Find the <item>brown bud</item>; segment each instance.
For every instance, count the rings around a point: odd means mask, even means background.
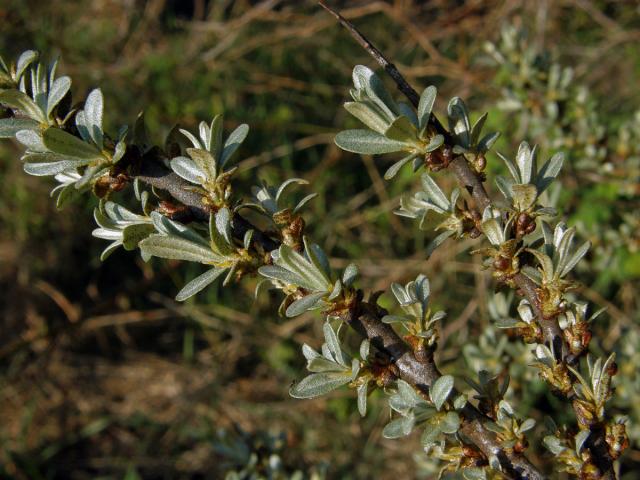
[[[497,270],[502,271],[506,271],[511,265],[511,260],[508,258],[501,255],[496,257],[493,263],[494,268]]]
[[[476,158],[475,167],[476,165],[476,170],[479,172],[483,171],[486,167],[487,164],[485,156],[481,154]]]

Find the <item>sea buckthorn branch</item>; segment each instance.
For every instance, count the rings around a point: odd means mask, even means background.
[[[326,317],[345,323],[366,338],[359,351],[360,360],[348,362],[337,333],[327,320],[324,327],[326,342],[321,354],[306,345],[303,349],[312,374],[292,388],[292,395],[305,398],[322,394],[347,383],[357,390],[359,411],[365,415],[368,390],[378,387],[388,390],[391,407],[401,415],[385,427],[386,437],[393,438],[407,434],[417,425],[424,427],[422,444],[445,463],[444,470],[463,470],[468,477],[483,478],[488,470],[513,478],[544,478],[516,448],[504,448],[504,437],[520,440],[532,420],[519,421],[505,403],[483,413],[455,391],[453,377],[440,375],[433,358],[437,337],[436,324],[443,312],[431,313],[428,307],[429,283],[424,275],[405,286],[395,284],[391,287],[405,315],[390,315],[377,305],[377,294],[365,302],[362,292],[352,287],[358,271],[352,264],[336,279],[322,250],[303,237],[304,223],[298,211],[314,195],[308,195],[291,208],[283,201],[285,190],[304,181],[292,178],[276,188],[265,185],[254,188],[252,201],[234,202],[230,183],[234,169],[224,169],[249,129],[241,124],[224,142],[221,115],[208,124],[201,122],[197,135],[185,130],[172,129],[163,147],[153,145],[147,138],[143,117],[138,118],[130,134],[124,126],[114,139],[101,128],[104,105],[101,90],[93,90],[82,105],[72,106],[69,77],[55,78],[57,64],[43,65],[34,51],[26,51],[11,68],[0,61],[0,103],[5,110],[5,118],[0,119],[0,138],[15,138],[27,148],[23,158],[25,171],[31,175],[54,176],[59,184],[54,190],[58,207],[88,191],[102,199],[94,214],[98,226],[93,235],[111,241],[103,253],[103,259],[117,248],[139,249],[144,260],[153,256],[205,264],[208,270],[185,285],[176,298],[184,301],[224,275],[224,285],[257,271],[286,293],[280,312],[291,317],[312,309],[322,309]],[[113,201],[115,195],[131,184],[141,205],[137,214]],[[258,230],[238,212],[244,208],[252,208],[272,221],[273,231]],[[401,324],[408,332],[404,340],[391,326],[392,322]],[[483,379],[476,388],[480,394],[492,385],[493,379]],[[492,432],[485,426],[494,420],[498,422]]]
[[[342,131],[336,138],[336,144],[345,150],[362,154],[377,154],[403,152],[406,156],[389,168],[384,178],[391,179],[402,166],[412,161],[414,172],[421,167],[434,172],[446,168],[452,169],[461,187],[466,189],[475,202],[475,208],[458,204],[458,190],[448,199],[428,174],[422,176],[422,190],[410,198],[403,198],[397,214],[412,218],[422,218],[421,228],[428,213],[432,211],[446,218],[437,229],[445,230],[428,247],[428,253],[449,237],[476,237],[483,233],[493,246],[477,251],[486,257],[485,264],[500,283],[514,288],[524,297],[518,309],[522,321],[505,327],[515,328],[527,343],[538,343],[535,353],[540,374],[555,392],[571,401],[578,421],[579,433],[572,439],[558,430],[544,440],[548,448],[555,454],[565,470],[583,478],[615,478],[614,461],[628,445],[624,424],[611,421],[605,416],[604,404],[611,396],[611,378],[615,373],[614,355],[594,362],[587,356],[590,380],[585,380],[576,369],[579,357],[587,352],[591,334],[585,305],[568,301],[563,294],[575,285],[564,278],[587,252],[589,242],[573,250],[574,230],[559,222],[554,229],[546,222],[535,222],[538,216],[555,216],[555,210],[539,205],[539,197],[559,173],[563,161],[562,154],[556,154],[538,170],[536,149],[523,142],[520,146],[515,162],[503,157],[512,178],[497,177],[496,183],[509,205],[505,207],[492,202],[483,184],[485,180],[486,153],[497,139],[497,133],[480,136],[486,113],[472,126],[464,102],[456,97],[448,105],[449,131],[432,113],[436,90],[430,86],[420,95],[412,88],[392,63],[347,20],[323,2],[318,2],[333,15],[390,75],[417,112],[393,101],[376,75],[366,67],[358,66],[353,71],[354,88],[351,92],[354,101],[345,104],[345,108],[370,129]],[[543,239],[535,241],[526,236],[535,232],[540,224]]]

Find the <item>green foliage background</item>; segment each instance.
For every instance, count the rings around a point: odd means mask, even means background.
[[[321,325],[311,314],[288,320],[276,318],[277,297],[265,295],[252,304],[252,283],[222,292],[214,285],[183,306],[172,299],[178,289],[199,272],[197,266],[155,261],[145,265],[134,252],[118,251],[102,265],[98,259],[103,242],[93,238],[92,202],[77,202],[58,213],[48,196],[49,182],[23,174],[17,145],[0,143],[0,435],[0,475],[9,478],[218,478],[244,464],[246,454],[224,455],[220,433],[251,445],[262,459],[274,437],[287,473],[328,471],[327,478],[408,478],[429,475],[416,440],[384,441],[380,433],[390,414],[373,398],[367,418],[359,420],[353,397],[342,390],[326,399],[300,401],[287,397],[290,382],[302,377],[301,343],[321,344]],[[331,140],[339,129],[357,125],[340,106],[347,98],[352,65],[373,63],[335,22],[312,2],[171,0],[54,2],[6,0],[0,6],[0,51],[7,59],[30,47],[62,58],[61,71],[72,76],[77,95],[99,85],[104,92],[107,130],[131,123],[143,109],[153,138],[160,143],[174,122],[193,129],[197,122],[224,110],[227,130],[244,121],[252,128],[241,154],[240,191],[263,178],[273,183],[295,176],[307,179],[318,196],[306,209],[307,228],[341,269],[353,260],[360,264],[364,288],[376,290],[425,272],[430,277],[435,305],[450,312],[443,325],[439,362],[447,372],[475,374],[481,367],[499,373],[516,358],[523,364],[510,369],[515,402],[523,416],[568,418],[570,408],[550,396],[525,366],[527,352],[491,326],[486,300],[492,296],[492,281],[479,270],[479,260],[463,252],[473,242],[451,242],[425,263],[423,251],[432,234],[393,214],[401,194],[410,191],[418,180],[406,168],[392,184],[381,180],[390,158],[364,158],[339,151]],[[500,27],[508,23],[527,29],[531,46],[550,50],[555,61],[575,68],[574,81],[591,89],[593,108],[612,136],[639,109],[640,12],[635,1],[498,1],[476,2],[399,0],[387,2],[335,2],[395,63],[420,92],[428,83],[439,86],[439,102],[455,94],[466,98],[472,109],[490,111],[488,130],[503,130],[497,149],[510,155],[522,139],[544,143],[527,124],[514,121],[545,101],[532,95],[523,112],[507,113],[497,107],[502,87],[514,84],[513,73],[487,63],[484,41],[498,42]],[[583,155],[565,145],[569,158],[558,202],[569,222],[596,245],[579,273],[583,297],[609,311],[594,327],[595,347],[619,352],[618,411],[640,422],[636,373],[640,335],[638,308],[640,257],[639,222],[622,218],[638,211],[638,160],[631,154],[581,163]],[[632,447],[623,459],[623,471],[632,472],[640,460],[640,430],[631,422]],[[546,457],[539,445],[530,447],[541,464]],[[601,166],[608,162],[616,167],[612,176]],[[496,158],[489,156],[489,169],[498,169]]]

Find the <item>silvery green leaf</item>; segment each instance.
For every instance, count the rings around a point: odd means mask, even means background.
[[[319,271],[324,272],[327,283],[329,282],[330,268],[329,259],[321,248],[316,244],[310,242],[306,236],[302,238],[303,240],[306,256],[310,259],[312,263]]]
[[[309,182],[306,180],[299,178],[291,178],[286,180],[280,185],[276,191],[274,199],[277,203],[282,195],[288,187],[295,184],[300,185],[307,185]],[[260,200],[263,198],[259,198]]]
[[[466,405],[467,401],[467,399],[465,395],[462,394],[455,398],[455,399],[453,403],[454,409],[457,410],[461,410]]]
[[[246,231],[244,236],[243,239],[243,247],[246,251],[250,248],[251,244],[255,231],[253,229],[249,229],[251,230]]]
[[[259,268],[258,273],[268,278],[280,281],[284,283],[289,285],[300,286],[306,282],[301,276],[282,267],[275,265],[267,265]]]
[[[213,268],[193,279],[182,288],[175,297],[176,301],[184,301],[204,289],[214,281],[228,269],[225,268]]]
[[[513,203],[515,208],[519,211],[526,211],[534,204],[537,198],[538,194],[536,187],[531,184],[513,184],[511,187]]]
[[[518,326],[519,322],[515,319],[511,318],[502,318],[495,320],[494,324],[497,328],[504,329],[514,328]]]
[[[207,150],[210,150],[211,146],[211,129],[209,125],[205,121],[201,121],[199,125],[199,134],[200,138],[204,145]]]
[[[453,411],[448,411],[444,416],[439,426],[441,431],[448,434],[453,434],[457,432],[460,426],[460,418],[458,414]]]
[[[49,117],[58,103],[62,100],[69,90],[71,86],[71,78],[67,76],[63,76],[56,79],[51,85],[48,96],[47,103],[47,109],[46,113]]]
[[[360,89],[364,89],[369,97],[374,101],[379,108],[383,110],[388,117],[392,118],[396,117],[399,113],[397,106],[389,94],[380,78],[369,68],[358,64],[353,71],[354,86]]]
[[[453,388],[454,384],[454,380],[452,376],[448,375],[445,375],[440,377],[434,382],[429,391],[430,397],[436,408],[439,411],[447,399]]]
[[[430,423],[427,423],[424,431],[421,437],[421,444],[425,449],[429,449],[437,443],[440,436],[442,432],[439,427],[440,426]]]
[[[231,215],[229,209],[226,207],[222,207],[215,215],[215,226],[217,230],[223,237],[230,246],[233,242],[232,238],[231,223]]]
[[[485,469],[473,467],[463,469],[463,475],[465,480],[487,480]]]
[[[419,128],[422,129],[428,124],[429,120],[433,107],[437,94],[437,90],[435,86],[428,86],[422,93],[420,97],[418,109]]]
[[[0,103],[19,110],[32,119],[42,124],[47,124],[47,119],[43,112],[37,104],[27,95],[25,93],[18,90],[11,89],[9,90],[0,91]]]
[[[498,246],[505,242],[503,230],[501,226],[495,218],[491,218],[482,222],[482,228],[485,235],[492,245]]]
[[[313,358],[308,361],[307,369],[311,372],[315,373],[336,372],[345,372],[345,367],[337,363],[322,356],[318,356]]]
[[[36,121],[29,119],[5,118],[0,120],[0,138],[13,138],[19,130],[36,130],[39,125]]]
[[[514,184],[512,180],[506,178],[501,176],[497,176],[495,180],[497,186],[500,191],[505,198],[510,202],[512,202],[512,192],[511,188],[513,184]]]
[[[397,382],[398,394],[402,400],[404,406],[403,410],[407,411],[424,402],[422,398],[410,384],[403,380],[398,380]]]
[[[536,185],[540,193],[544,191],[550,185],[560,172],[564,161],[564,155],[560,152],[553,155],[542,167],[538,173],[536,181]]]
[[[382,432],[382,437],[389,439],[393,439],[398,438],[409,435],[414,427],[415,421],[413,414],[408,415],[410,416],[405,417],[401,417],[393,420],[385,426]]]
[[[385,172],[384,177],[385,180],[389,180],[393,178],[404,165],[418,156],[415,152],[407,156],[396,162]]]
[[[286,316],[290,318],[298,316],[306,311],[317,307],[319,302],[327,294],[324,292],[317,292],[308,294],[290,304],[286,311]]]
[[[440,321],[441,320],[446,317],[446,312],[444,311],[438,311],[431,317],[431,321],[434,322]]]
[[[185,239],[177,237],[170,237],[162,235],[151,235],[140,243],[140,249],[154,256],[162,258],[197,262],[205,264],[213,264],[225,260],[219,256],[214,254],[211,250],[201,245]]]
[[[305,343],[302,347],[302,352],[307,361],[310,361],[317,358],[322,358],[320,354],[317,352],[311,347]]]
[[[384,116],[380,114],[377,110],[370,105],[370,102],[348,102],[344,104],[346,110],[372,130],[378,133],[382,134],[386,131],[390,124]]]
[[[85,102],[84,107],[85,116],[89,130],[89,134],[100,150],[103,146],[103,132],[102,128],[103,120],[103,96],[101,91],[99,88],[91,91]]]
[[[543,442],[546,448],[550,451],[555,455],[561,454],[566,448],[557,437],[551,435],[544,437]]]
[[[348,130],[338,133],[335,138],[335,142],[337,146],[346,151],[362,154],[380,154],[398,152],[411,148],[407,144],[395,140],[389,139],[383,135],[369,130]]]
[[[424,274],[419,274],[414,283],[416,298],[420,301],[422,305],[426,307],[430,294],[430,283],[428,278]]]
[[[423,190],[429,195],[429,199],[439,207],[443,210],[449,210],[450,204],[448,199],[439,187],[435,182],[427,173],[421,175],[421,182]]]
[[[346,363],[340,344],[339,340],[337,336],[330,323],[326,321],[323,326],[323,331],[327,347],[331,353],[332,357],[340,364],[346,367]]]
[[[483,113],[485,114],[481,115],[473,125],[471,129],[471,144],[474,145],[478,144],[479,137],[488,116],[488,113]]]
[[[84,159],[104,159],[98,149],[93,145],[89,144],[59,128],[52,127],[45,130],[42,137],[44,145],[50,150],[61,155],[74,157]]]
[[[199,149],[204,149],[205,147],[194,135],[187,130],[183,129],[179,129],[180,133],[181,133],[187,137],[191,142],[194,148]]]
[[[59,174],[66,170],[75,166],[74,162],[66,161],[56,161],[52,162],[28,162],[23,164],[23,169],[27,174],[35,176],[50,176]],[[35,155],[30,155],[27,157],[32,157]]]
[[[19,81],[25,72],[29,65],[36,61],[38,57],[38,52],[33,50],[25,50],[20,56],[16,64],[16,72],[15,81]]]
[[[418,119],[415,111],[412,106],[408,105],[409,104],[400,101],[397,105],[400,116],[404,116],[408,118],[410,122],[414,125],[414,127],[418,128]]]
[[[170,163],[171,169],[180,177],[192,183],[202,185],[206,180],[206,175],[191,159],[181,156],[172,159]]]
[[[215,179],[217,175],[217,165],[215,160],[211,153],[207,151],[202,149],[192,148],[188,148],[186,151],[193,161],[202,172],[205,173],[205,177],[211,180]]]
[[[329,295],[327,300],[330,302],[336,299],[342,292],[342,283],[340,279],[338,279],[335,283],[333,289]]]
[[[319,194],[315,193],[311,193],[298,202],[296,206],[294,207],[293,212],[294,214],[300,211],[300,210],[306,203],[315,198]]]
[[[444,139],[443,135],[439,134],[433,136],[430,141],[424,149],[425,152],[432,152],[436,150],[441,147],[444,143]]]
[[[402,315],[386,315],[381,318],[383,323],[391,324],[396,323],[404,324],[413,323],[414,319],[410,317]]]
[[[222,139],[223,137],[223,115],[218,113],[213,119],[211,123],[210,129],[210,133],[211,137],[210,144],[206,150],[209,150],[214,157],[216,161],[216,163],[220,163],[221,158],[223,149]]]
[[[521,272],[537,284],[540,285],[542,281],[542,276],[539,270],[530,266],[526,265],[525,266],[521,268]]]
[[[438,246],[439,246],[448,238],[452,236],[454,232],[449,230],[444,232],[440,234],[431,241],[427,247],[425,253],[428,259]]]
[[[201,236],[192,229],[176,221],[174,221],[154,211],[149,214],[158,232],[162,233],[169,236],[176,236],[200,245],[208,249],[210,245],[209,241]]]
[[[368,339],[364,339],[361,343],[359,348],[359,352],[360,358],[364,361],[366,361],[369,355],[370,349],[370,340]]]
[[[351,380],[354,381],[356,380],[360,371],[361,366],[360,361],[354,358],[353,358],[351,362]]]
[[[467,147],[470,143],[470,127],[468,114],[466,106],[460,97],[455,97],[449,102],[447,110],[449,119],[449,126],[451,131],[453,131],[460,141],[462,147]]]
[[[287,245],[282,245],[279,249],[279,258],[278,263],[287,269],[297,274],[300,278],[304,280],[299,286],[315,292],[321,291],[326,292],[329,287],[329,282],[325,273],[317,268],[304,257]]]
[[[509,159],[502,155],[501,153],[497,152],[497,154],[505,163],[514,181],[518,183],[522,183],[520,177],[520,175],[518,169],[511,159]]]
[[[150,235],[155,232],[154,226],[150,224],[133,224],[125,227],[122,231],[122,241],[124,249],[130,251],[136,249],[138,246],[139,242]]]
[[[479,153],[485,153],[492,148],[495,143],[500,136],[500,132],[495,132],[487,134],[479,141],[477,149]]]
[[[535,349],[535,355],[537,360],[548,367],[552,368],[555,364],[555,360],[552,352],[546,345],[538,344]]]
[[[345,268],[342,277],[342,283],[347,287],[351,286],[357,277],[359,272],[358,273],[358,268],[356,264],[352,263]]]
[[[42,153],[47,152],[47,149],[43,142],[42,138],[38,132],[34,130],[21,130],[16,133],[15,137],[17,141],[26,146],[28,151],[34,153]]]
[[[580,246],[571,256],[566,262],[561,270],[560,275],[562,277],[566,276],[575,266],[586,254],[590,248],[591,242],[587,241]]]
[[[581,430],[575,437],[575,450],[578,455],[579,455],[583,448],[586,441],[590,434],[590,430]]]
[[[368,382],[364,382],[357,387],[357,403],[359,412],[362,417],[366,416],[367,406]]]
[[[225,143],[224,146],[220,161],[220,167],[223,168],[224,167],[246,138],[248,134],[249,130],[249,126],[246,124],[241,124],[230,134]]]
[[[350,372],[328,372],[324,373],[315,373],[308,376],[298,383],[292,386],[289,392],[292,397],[301,399],[314,398],[330,392],[341,386],[351,382],[351,377]]]
[[[406,116],[399,116],[392,122],[384,133],[384,136],[389,139],[408,144],[416,143],[417,139],[417,132],[416,128]]]
[[[519,430],[518,428],[519,433],[523,433],[535,427],[536,422],[533,418],[528,418],[520,425]]]
[[[517,183],[527,184],[531,182],[537,170],[536,163],[536,146],[532,150],[527,142],[521,142],[516,158],[516,163],[518,167],[520,181]]]
[[[69,184],[64,186],[58,191],[58,195],[56,201],[56,208],[60,209],[67,203],[79,197],[84,191],[76,189],[74,184]]]
[[[112,159],[112,163],[116,163],[120,161],[124,156],[126,152],[126,144],[124,140],[119,140],[116,144],[114,152]]]

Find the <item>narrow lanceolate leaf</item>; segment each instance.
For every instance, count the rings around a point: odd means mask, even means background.
[[[536,183],[539,193],[543,192],[553,181],[557,177],[561,170],[564,160],[564,155],[559,152],[552,156],[543,166],[538,174]]]
[[[305,283],[305,281],[301,276],[282,267],[275,265],[267,265],[259,268],[258,273],[268,278],[282,282],[285,284],[299,286]]]
[[[141,241],[156,231],[152,224],[132,224],[134,225],[129,225],[122,230],[122,240],[124,249],[130,251],[136,249]]]
[[[162,258],[189,261],[197,262],[205,264],[212,264],[223,261],[224,258],[217,256],[210,250],[200,245],[178,237],[172,237],[160,235],[153,235],[140,242],[140,248],[151,255]]]
[[[56,175],[74,166],[73,162],[65,161],[56,161],[54,162],[44,162],[24,163],[23,169],[27,174],[35,176],[49,176]]]
[[[482,228],[484,233],[491,244],[497,246],[502,244],[505,240],[502,228],[498,221],[492,218],[482,222]]]
[[[386,425],[383,430],[382,435],[384,438],[391,439],[399,438],[410,434],[413,428],[415,421],[413,415],[408,415],[410,416],[397,418]]]
[[[193,161],[201,171],[205,173],[205,177],[211,180],[216,178],[217,174],[217,163],[212,154],[205,150],[194,148],[187,148],[186,151]]]
[[[453,377],[449,375],[444,375],[436,380],[433,384],[430,389],[430,397],[435,406],[439,411],[446,400],[453,389],[454,381]]]
[[[301,314],[310,309],[314,308],[318,303],[326,294],[325,292],[319,292],[306,295],[290,304],[286,311],[286,316],[290,318],[295,317]]]
[[[357,387],[357,397],[358,411],[362,417],[366,416],[367,406],[368,382],[365,382]]]
[[[424,191],[428,193],[431,200],[439,207],[443,210],[448,210],[450,206],[449,201],[442,191],[432,178],[427,174],[423,174],[421,177],[421,181]]]
[[[384,133],[384,136],[390,139],[404,143],[411,144],[417,141],[417,132],[416,128],[406,116],[400,116],[394,120]]]
[[[205,172],[200,169],[193,161],[185,157],[180,156],[172,159],[170,163],[171,168],[177,175],[190,182],[196,184],[203,184],[206,180]]]
[[[54,109],[58,104],[62,100],[69,90],[71,86],[71,80],[69,76],[64,76],[56,79],[52,84],[48,94],[47,103],[47,116],[50,116]]]
[[[591,242],[588,241],[583,244],[572,254],[570,258],[566,263],[560,273],[560,276],[563,277],[567,275],[586,254],[591,246]]]
[[[282,245],[279,250],[280,256],[280,260],[284,267],[300,276],[305,281],[299,285],[312,291],[328,291],[328,283],[325,274],[319,270],[305,258],[290,247],[286,245]]]
[[[347,130],[339,133],[335,138],[336,145],[346,151],[362,154],[380,154],[397,152],[409,149],[411,146],[399,141],[390,139],[381,134],[368,130]]]
[[[419,128],[422,129],[428,124],[429,120],[437,94],[437,90],[435,86],[428,86],[423,92],[420,98],[418,109]]]
[[[383,134],[389,126],[389,122],[380,113],[370,106],[370,102],[348,102],[344,104],[346,110],[372,130],[379,133]]]
[[[213,268],[193,279],[182,288],[175,297],[177,301],[183,301],[198,293],[216,280],[220,276],[228,269],[222,268]]]
[[[350,263],[345,269],[342,276],[342,283],[347,287],[351,286],[356,278],[358,274],[358,268],[356,264]]]
[[[249,130],[249,126],[246,124],[241,124],[230,134],[225,143],[221,157],[220,162],[221,168],[225,166],[228,161],[240,146],[246,138],[248,134]]]
[[[27,95],[21,91],[12,89],[0,92],[0,103],[19,110],[32,119],[40,123],[48,123],[42,111],[34,101]]]
[[[412,153],[398,161],[388,168],[384,175],[384,180],[391,180],[405,164],[412,160],[418,156],[418,154]]]
[[[45,146],[50,150],[60,155],[75,157],[85,159],[96,159],[103,158],[100,151],[93,145],[89,144],[70,134],[58,128],[53,127],[46,130],[43,134],[43,141]]]
[[[345,372],[336,372],[316,373],[308,376],[291,388],[289,393],[292,397],[301,399],[310,398],[314,398],[330,392],[343,385],[348,384],[351,380],[351,373],[347,371]]]
[[[13,138],[19,130],[33,130],[37,129],[39,125],[36,121],[29,119],[6,118],[4,119],[0,119],[0,138]]]
[[[103,145],[102,119],[103,117],[103,96],[100,89],[93,89],[87,97],[84,107],[85,117],[90,136],[99,148],[101,149]]]
[[[38,57],[38,52],[33,50],[27,50],[21,54],[17,62],[16,67],[16,80],[19,80],[25,72],[28,66],[34,62]]]
[[[339,340],[335,332],[331,326],[331,325],[328,321],[323,324],[323,332],[327,346],[331,354],[335,361],[344,366],[346,366],[346,364],[342,351]]]

